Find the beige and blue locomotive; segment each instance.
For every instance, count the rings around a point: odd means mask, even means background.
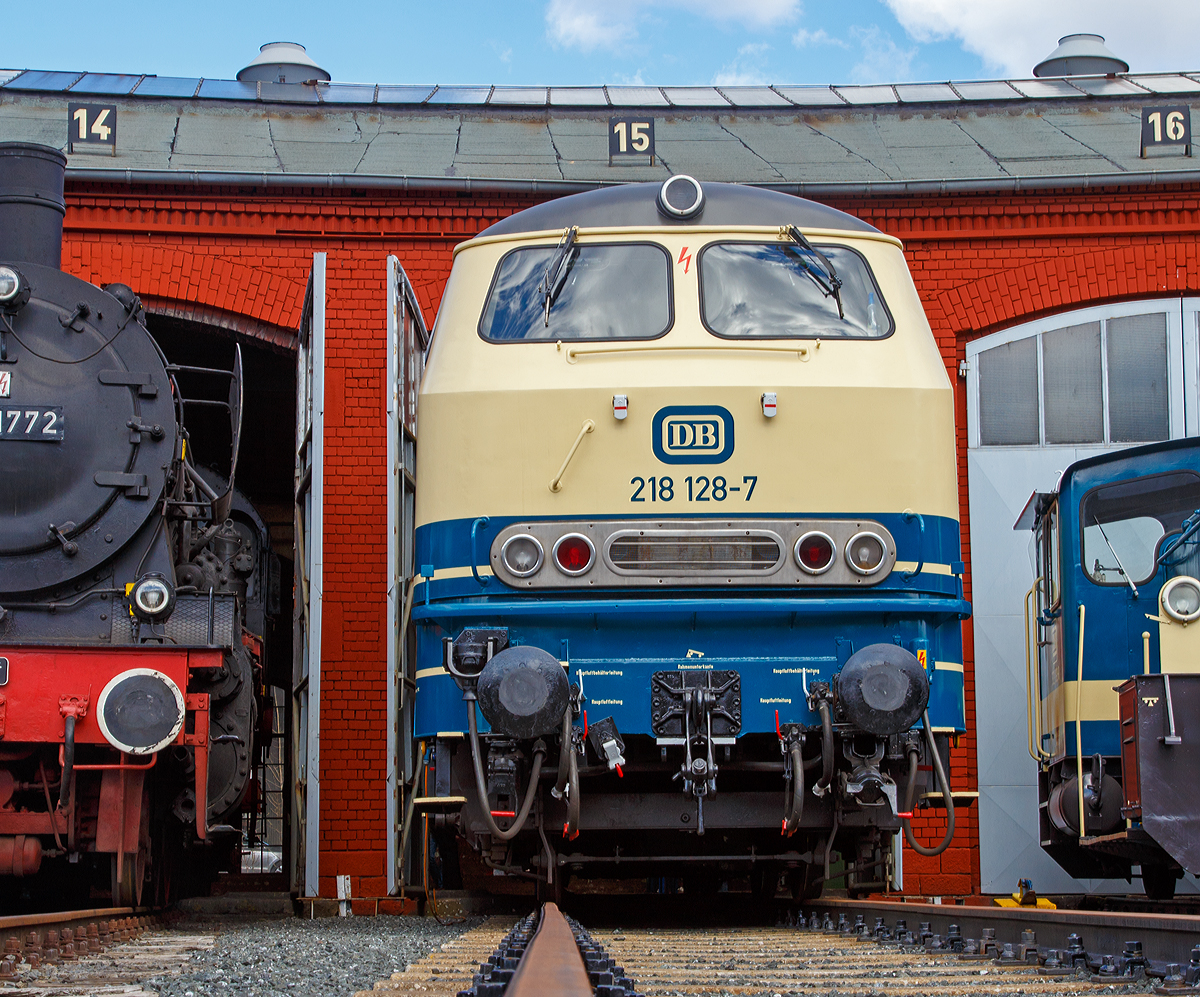
[[[970,612],[962,593],[952,389],[897,240],[840,211],[781,193],[678,176],[662,184],[634,184],[570,196],[517,213],[457,248],[421,386],[416,552],[421,575],[412,616],[417,643],[415,735],[431,747],[430,807],[441,809],[442,852],[458,834],[492,867],[560,890],[568,876],[671,876],[697,887],[735,878],[771,895],[786,871],[797,893],[815,894],[840,853],[853,890],[877,889],[893,867],[893,842],[914,807],[948,800],[948,741],[964,728],[961,621]]]

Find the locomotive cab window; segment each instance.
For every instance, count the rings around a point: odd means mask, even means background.
[[[1038,575],[1041,580],[1041,590],[1039,599],[1043,610],[1052,610],[1058,605],[1060,596],[1060,540],[1058,503],[1055,503],[1043,518],[1038,527],[1036,539],[1037,547]]]
[[[702,319],[713,334],[727,338],[885,338],[894,330],[894,323],[868,265],[860,253],[845,247],[828,245],[815,247],[797,243],[762,243],[730,242],[710,244],[701,252],[699,262]]]
[[[501,259],[478,327],[483,338],[495,342],[529,341],[630,340],[655,339],[667,333],[673,321],[669,255],[663,247],[645,243],[615,244],[582,244],[564,240],[564,244],[515,249]]]
[[[1164,537],[1178,532],[1184,520],[1200,507],[1200,476],[1190,472],[1176,472],[1121,482],[1096,488],[1087,494],[1081,502],[1080,516],[1082,529],[1083,565],[1092,581],[1105,585],[1141,584],[1153,577],[1157,570],[1157,556]]]

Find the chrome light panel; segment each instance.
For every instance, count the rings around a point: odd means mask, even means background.
[[[868,520],[618,520],[520,521],[502,530],[490,548],[490,565],[496,578],[517,589],[688,586],[781,586],[870,587],[888,577],[896,562],[895,540],[881,524]],[[576,534],[590,542],[597,553],[589,570],[574,577],[557,568],[552,554],[532,573],[519,576],[507,569],[502,554],[508,542],[519,536],[529,536],[551,553],[564,537]],[[829,567],[815,575],[799,564],[793,554],[798,540],[814,531],[828,537],[835,548]],[[875,535],[884,544],[884,557],[879,567],[867,575],[853,569],[844,554],[849,540],[864,533]]]

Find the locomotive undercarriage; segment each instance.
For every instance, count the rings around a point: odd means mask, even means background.
[[[466,800],[458,812],[435,815],[432,823],[443,854],[452,849],[453,836],[461,836],[490,869],[539,881],[539,890],[560,891],[573,875],[608,878],[674,877],[690,890],[715,891],[722,882],[745,879],[752,891],[773,895],[781,877],[796,897],[817,897],[826,878],[845,878],[852,894],[886,890],[894,875],[892,841],[902,829],[901,809],[910,792],[909,750],[919,753],[911,790],[921,806],[931,805],[924,795],[932,790],[928,749],[917,731],[881,738],[835,723],[833,773],[828,792],[813,793],[823,774],[822,728],[792,728],[780,734],[750,734],[713,748],[715,774],[701,797],[680,789],[684,747],[661,745],[647,735],[624,736],[620,775],[589,739],[575,737],[577,810],[552,792],[561,775],[557,767],[541,767],[539,783],[524,829],[510,842],[493,837],[475,791],[470,744],[466,738],[437,738],[431,757],[436,798]],[[492,818],[502,831],[512,828],[532,771],[534,744],[484,734],[479,741],[488,758],[488,806]],[[799,744],[805,771],[802,812],[795,816],[790,744]],[[543,741],[549,756],[558,757],[562,737]],[[943,764],[948,761],[949,739],[937,736]],[[722,778],[738,790],[722,792]]]

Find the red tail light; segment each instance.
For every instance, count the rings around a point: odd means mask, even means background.
[[[795,546],[795,557],[802,569],[811,574],[819,574],[829,569],[833,562],[836,551],[832,539],[824,533],[814,531],[806,534],[799,539]]]
[[[569,575],[581,575],[590,569],[594,560],[595,552],[592,542],[581,534],[568,534],[558,539],[553,551],[555,561],[560,570]]]

